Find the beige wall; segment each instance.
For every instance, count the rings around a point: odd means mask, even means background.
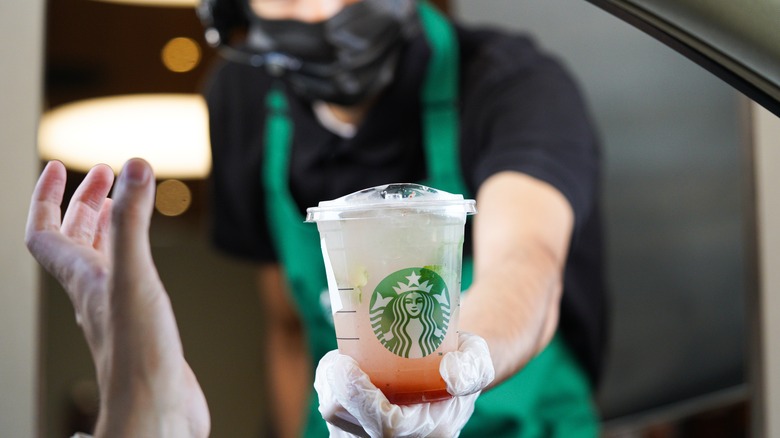
[[[0,254],[0,435],[10,437],[36,437],[37,346],[38,328],[37,316],[39,295],[37,286],[35,265],[24,248],[23,231],[28,201],[33,185],[37,167],[34,142],[41,90],[41,76],[43,0],[3,0],[0,4],[0,94],[0,148],[2,154],[0,161],[0,198],[2,205],[0,212]]]
[[[752,110],[753,121],[754,157],[758,248],[759,290],[758,307],[760,324],[759,381],[762,385],[758,393],[762,395],[760,417],[763,417],[763,425],[755,425],[763,428],[763,433],[758,430],[755,436],[780,437],[780,270],[778,266],[780,261],[780,174],[777,170],[780,165],[780,119],[754,103]]]

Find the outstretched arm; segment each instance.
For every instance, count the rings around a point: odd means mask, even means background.
[[[209,413],[201,388],[183,356],[180,338],[168,296],[159,278],[151,256],[148,233],[154,198],[154,177],[147,162],[137,159],[127,162],[118,179],[113,200],[107,197],[113,183],[113,173],[109,167],[100,164],[91,170],[74,194],[62,221],[60,207],[64,192],[66,173],[62,163],[50,161],[40,177],[32,197],[26,232],[27,246],[38,262],[57,279],[67,292],[90,349],[97,373],[101,403],[96,435],[113,437],[166,436],[206,437],[210,429]]]
[[[517,172],[502,172],[492,176],[482,184],[477,199],[478,213],[475,217],[474,230],[474,281],[461,306],[460,329],[478,334],[487,341],[496,373],[495,385],[512,376],[549,343],[557,327],[564,269],[574,222],[574,214],[566,198],[557,190],[545,182]]]

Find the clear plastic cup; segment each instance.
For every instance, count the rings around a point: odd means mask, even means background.
[[[466,216],[476,213],[475,201],[417,184],[402,183],[380,186],[362,190],[308,209],[306,222],[316,222],[319,230],[339,351],[354,358],[376,386],[395,404],[413,404],[450,398],[438,369],[443,354],[456,350],[461,282],[461,268]]]

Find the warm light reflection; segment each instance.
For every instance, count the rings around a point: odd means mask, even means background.
[[[108,3],[128,4],[132,5],[145,6],[176,7],[195,7],[199,4],[199,0],[94,0],[96,1],[100,1]]]
[[[199,45],[192,39],[184,37],[173,38],[167,43],[166,43],[162,50],[161,56],[163,64],[170,70],[174,72],[181,73],[190,71],[196,67],[200,61],[201,57],[201,53]]]
[[[145,94],[100,98],[81,101],[59,107],[43,115],[39,129],[39,154],[44,160],[59,159],[72,170],[85,172],[98,163],[106,163],[118,172],[127,160],[134,157],[141,157],[150,162],[158,178],[205,178],[210,171],[211,163],[208,134],[207,111],[202,96],[185,94]]]
[[[191,192],[187,186],[179,180],[172,179],[161,182],[157,187],[157,192],[155,202],[156,209],[162,214],[166,216],[178,216],[186,212],[190,205],[192,199]]]

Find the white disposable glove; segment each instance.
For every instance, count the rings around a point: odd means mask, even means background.
[[[380,390],[372,384],[369,378],[351,357],[340,354],[335,350],[328,353],[322,358],[316,370],[314,385],[319,397],[319,411],[327,422],[331,437],[348,437],[354,435],[365,437],[457,437],[474,410],[474,404],[479,394],[494,378],[494,371],[487,344],[480,336],[460,332],[458,351],[445,354],[440,365],[440,372],[447,385],[447,391],[455,397],[437,402],[408,405],[392,405]]]

